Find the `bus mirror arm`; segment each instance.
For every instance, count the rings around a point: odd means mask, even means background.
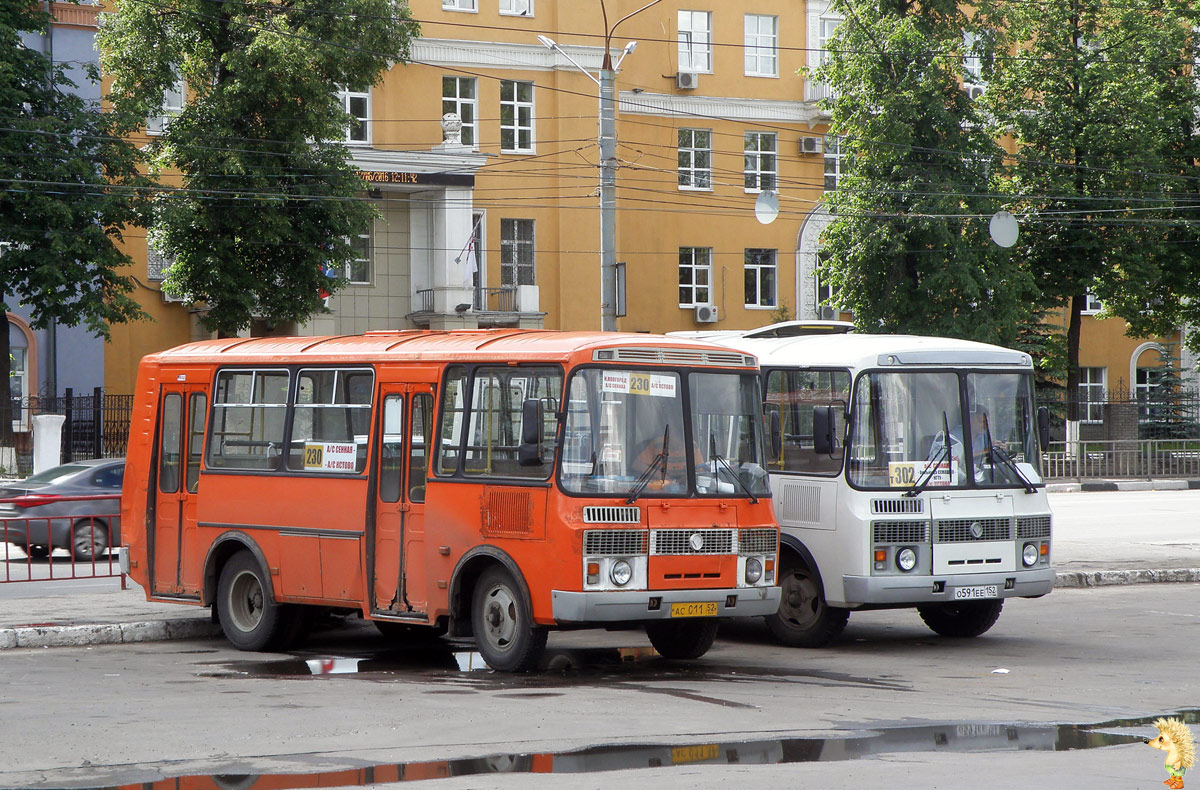
[[[542,400],[535,398],[524,400],[522,410],[521,440],[518,450],[518,462],[520,466],[537,466],[544,463],[541,453],[542,448],[544,413]]]
[[[833,406],[813,406],[813,434],[814,450],[815,454],[833,455],[834,444],[833,421]]]
[[[770,455],[773,460],[779,458],[782,452],[783,444],[782,421],[779,407],[775,404],[766,404],[766,412],[768,416],[768,437],[770,445]]]
[[[1039,444],[1042,451],[1046,451],[1049,447],[1050,435],[1049,409],[1045,406],[1041,406],[1037,408],[1037,424]]]

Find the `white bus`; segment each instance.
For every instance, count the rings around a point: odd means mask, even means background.
[[[775,511],[783,531],[780,553],[781,607],[767,622],[774,636],[786,644],[813,647],[826,644],[841,633],[852,610],[915,607],[926,624],[941,636],[973,637],[985,632],[996,622],[1006,597],[1039,597],[1052,591],[1051,514],[1039,469],[1048,426],[1046,411],[1035,407],[1031,356],[994,345],[932,337],[855,334],[845,322],[784,322],[750,332],[682,332],[759,356],[767,413],[777,411],[784,435],[782,449],[769,460]]]

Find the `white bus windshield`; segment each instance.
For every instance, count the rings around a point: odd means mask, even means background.
[[[950,372],[871,372],[860,377],[855,388],[850,430],[849,481],[855,486],[870,488],[1025,486],[1037,482],[1038,460],[1031,375],[1020,373]]]
[[[608,369],[584,369],[573,374],[568,390],[560,483],[568,493],[638,496],[646,497],[700,495],[754,497],[767,494],[757,377],[751,374],[694,373],[684,379],[676,372]],[[689,386],[692,403],[691,424],[684,419],[684,388]]]

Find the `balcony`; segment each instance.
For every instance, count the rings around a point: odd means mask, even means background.
[[[539,310],[538,286],[509,286],[497,288],[475,288],[471,294],[471,303],[458,303],[453,309],[456,315],[475,318],[479,327],[541,327],[545,314]],[[427,328],[434,316],[447,315],[449,311],[437,309],[437,289],[423,289],[416,291],[413,306],[415,311],[408,317],[418,326]],[[466,295],[468,291],[458,292]]]

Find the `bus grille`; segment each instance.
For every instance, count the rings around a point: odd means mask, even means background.
[[[755,365],[754,357],[734,352],[708,351],[672,348],[649,348],[623,347],[598,350],[594,353],[594,359],[606,361],[708,366],[734,366],[741,367]]]
[[[651,531],[651,555],[693,555],[734,554],[737,546],[737,529],[667,529]],[[691,544],[691,538],[695,535],[700,536],[701,548],[695,549]]]
[[[584,506],[583,511],[583,521],[587,524],[641,524],[640,508],[636,506]]]
[[[739,531],[739,554],[765,554],[776,553],[778,546],[778,530],[766,528],[767,529],[747,529]]]
[[[1024,517],[1017,518],[1017,537],[1020,539],[1039,538],[1049,538],[1051,535],[1051,518],[1048,514],[1044,516]]]
[[[990,519],[962,519],[944,520],[937,522],[937,540],[942,543],[955,542],[990,541],[1011,539],[1012,527],[1011,519],[992,518]],[[978,536],[974,535],[972,529],[973,525],[978,525]]]
[[[584,556],[637,556],[646,554],[647,540],[647,530],[588,530],[584,532]]]
[[[900,499],[874,499],[871,503],[872,513],[879,515],[904,514],[921,514],[924,510],[923,506],[924,500],[917,498],[902,498]]]
[[[873,543],[878,544],[922,543],[928,542],[928,524],[924,521],[877,521],[872,523],[873,533]]]

